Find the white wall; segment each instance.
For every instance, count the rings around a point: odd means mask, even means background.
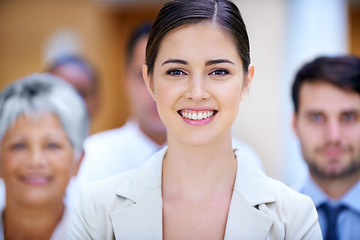
[[[290,185],[296,187],[300,185],[306,175],[307,171],[300,154],[297,141],[291,130],[292,105],[290,95],[290,87],[297,69],[306,61],[311,59],[320,54],[335,54],[347,52],[346,0],[234,0],[241,12],[248,29],[251,45],[251,53],[252,61],[255,66],[255,74],[250,93],[241,104],[238,117],[233,127],[234,135],[246,142],[256,150],[263,161],[267,174],[281,180]]]

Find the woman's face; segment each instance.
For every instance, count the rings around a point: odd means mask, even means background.
[[[6,188],[7,199],[13,203],[28,206],[37,206],[49,204],[60,201],[63,199],[67,185],[71,177],[77,173],[80,161],[74,161],[74,150],[63,128],[57,115],[49,112],[44,112],[33,118],[20,115],[16,120],[14,124],[9,127],[0,144],[0,175],[4,180]]]
[[[229,33],[209,21],[176,29],[168,34],[161,43],[152,76],[146,76],[146,65],[144,69],[145,80],[151,90],[155,95],[159,114],[167,129],[169,142],[173,137],[190,144],[202,144],[231,135],[231,126],[235,119],[238,111],[239,103],[251,80],[253,72],[253,67],[249,67],[249,74],[245,74],[242,65],[242,60],[238,54],[234,41]]]

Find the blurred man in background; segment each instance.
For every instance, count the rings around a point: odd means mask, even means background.
[[[135,30],[128,43],[127,48],[126,63],[124,81],[129,100],[131,113],[126,123],[122,127],[105,131],[92,135],[86,140],[85,147],[85,160],[84,171],[89,181],[99,179],[105,177],[138,167],[141,164],[152,154],[164,146],[166,142],[166,129],[159,117],[154,100],[148,92],[142,76],[141,70],[145,60],[145,49],[151,25],[147,23]]]
[[[318,210],[320,223],[324,239],[360,239],[360,59],[354,56],[344,56],[342,57],[321,57],[304,65],[297,73],[292,89],[292,97],[295,111],[293,115],[293,128],[300,141],[303,157],[309,168],[310,177],[301,191],[312,198]]]

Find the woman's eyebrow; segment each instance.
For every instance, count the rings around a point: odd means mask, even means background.
[[[223,63],[229,63],[235,65],[233,62],[227,59],[216,59],[214,60],[210,60],[206,61],[205,66],[213,65]]]
[[[184,60],[178,59],[169,59],[165,61],[162,63],[162,66],[166,64],[173,63],[181,64],[186,65],[188,64],[188,62]]]
[[[213,60],[210,60],[206,61],[205,66],[213,65],[223,63],[229,63],[235,65],[233,62],[227,59],[217,59]],[[188,62],[184,60],[178,59],[168,59],[162,63],[162,66],[166,64],[173,63],[181,64],[186,65],[188,65]]]

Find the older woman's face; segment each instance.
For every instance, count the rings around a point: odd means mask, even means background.
[[[22,115],[17,118],[13,126],[12,124],[4,135],[0,145],[0,172],[1,176],[4,180],[6,188],[7,200],[13,203],[31,206],[52,203],[56,201],[62,201],[64,196],[67,185],[71,177],[77,173],[79,162],[74,161],[74,150],[71,143],[62,127],[60,120],[55,114],[47,112],[40,114],[37,118],[26,117]]]

